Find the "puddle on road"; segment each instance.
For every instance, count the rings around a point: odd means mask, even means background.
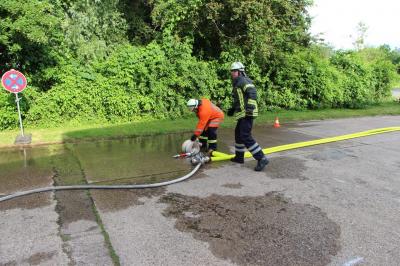
[[[54,175],[56,183],[66,185],[74,184],[91,183],[107,184],[140,183],[156,182],[160,180],[166,180],[181,176],[189,171],[191,167],[187,160],[173,159],[172,155],[180,152],[181,143],[187,138],[187,134],[171,134],[167,135],[151,136],[104,141],[86,142],[62,145],[56,145],[18,149],[12,149],[0,150],[0,193],[5,194],[13,191],[45,186],[52,183],[52,179]],[[262,147],[291,143],[300,140],[310,140],[311,136],[301,134],[284,129],[256,126],[253,132]],[[219,146],[221,151],[228,152],[230,147],[233,143],[233,129],[220,129]]]
[[[51,252],[41,252],[33,254],[30,258],[23,262],[31,265],[40,265],[45,262],[52,259],[57,253],[58,252],[55,251]]]
[[[34,187],[40,187],[52,183],[52,179],[53,173],[51,168],[47,148],[24,148],[22,149],[17,149],[13,150],[9,149],[0,151],[0,192],[5,194],[16,190],[17,189],[30,189]]]
[[[190,163],[186,160],[172,158],[172,155],[179,153],[181,144],[189,136],[185,134],[175,134],[86,142],[61,145],[55,145],[26,148],[4,149],[0,150],[0,194],[6,194],[41,187],[56,185],[72,185],[89,183],[94,184],[140,184],[161,182],[183,176],[191,170]],[[266,147],[295,142],[295,141],[312,139],[310,136],[293,132],[285,128],[274,129],[273,127],[256,125],[253,132],[261,146]],[[50,204],[51,198],[49,192],[25,197],[1,204],[0,208],[4,209],[17,207],[26,208],[34,208],[45,205]],[[219,150],[228,153],[233,144],[233,129],[219,129]],[[125,193],[122,198],[131,199],[133,203],[138,204],[137,198],[143,196],[140,192],[119,191],[110,192],[100,191],[95,193],[99,201],[105,201],[114,194]],[[279,160],[269,166],[271,174],[279,178],[284,178],[278,170],[274,171],[274,164],[288,169],[288,171],[300,163]],[[67,202],[69,193],[60,193],[59,199],[63,201],[59,207],[68,209],[69,204],[76,206],[74,202]],[[120,206],[126,206],[125,201],[119,201],[111,200],[113,208]],[[207,165],[204,169],[218,167],[224,162]],[[85,202],[88,200],[84,194],[80,194],[79,198]],[[74,216],[65,220],[75,220]],[[201,178],[201,170],[197,177]],[[106,203],[104,208],[109,208]],[[104,196],[98,196],[103,192]]]
[[[290,129],[295,127],[295,124],[291,124],[290,126],[283,126],[280,128],[273,128],[272,125],[262,125],[256,124],[252,131],[252,135],[262,148],[267,148],[287,144],[305,141],[312,140],[316,139],[316,137],[309,135],[297,132]],[[233,153],[234,137],[234,129],[219,129],[219,141],[223,141],[225,145],[222,145],[221,150],[223,152]]]
[[[40,265],[47,261],[52,259],[56,254],[57,256],[57,252],[53,251],[54,252],[42,252],[36,253],[31,256],[27,259],[23,260],[22,263],[24,265]],[[4,264],[0,264],[0,266],[14,266],[21,265],[21,263],[16,263],[18,262],[14,260],[12,261],[7,262]]]
[[[106,183],[110,181],[114,183],[137,183],[136,181],[149,180],[145,183],[156,181],[159,179],[169,179],[181,176],[182,173],[187,173],[190,168],[190,164],[186,161],[172,158],[172,155],[179,153],[180,145],[187,136],[182,134],[172,134],[170,135],[133,138],[110,141],[103,141],[91,143],[83,143],[71,145],[71,149],[79,159],[82,168],[89,183],[98,182]]]
[[[171,157],[179,151],[180,145],[187,136],[183,134],[95,142],[45,146],[20,149],[10,149],[0,150],[0,194],[4,195],[14,192],[55,185],[71,185],[86,184],[88,181],[99,185],[104,184],[141,184],[161,182],[183,176],[191,170],[191,166],[187,160],[178,160]],[[62,192],[56,192],[57,210],[60,215],[60,223],[65,224],[81,219],[94,220],[91,206],[91,201],[85,191],[76,192],[70,191]],[[144,196],[152,194],[147,191],[131,191],[115,190],[109,191],[99,190],[94,193],[98,200],[98,204],[106,209],[111,207],[117,209],[124,208],[132,204],[138,204],[138,198]],[[15,208],[35,208],[50,204],[52,200],[51,193],[40,193],[1,203],[0,210]]]
[[[309,179],[303,174],[305,172],[306,168],[305,164],[305,160],[300,159],[293,157],[289,157],[284,156],[278,157],[271,158],[269,163],[265,172],[268,177],[280,179],[294,179],[305,180]]]
[[[294,203],[280,195],[272,193],[259,197],[241,197],[212,195],[206,198],[193,197],[170,193],[162,197],[159,201],[169,205],[164,212],[164,216],[177,218],[175,227],[180,231],[191,233],[197,239],[208,242],[213,253],[217,257],[230,260],[240,265],[325,265],[329,263],[331,256],[337,255],[339,247],[340,227],[332,221],[318,208],[313,206]]]
[[[227,183],[221,186],[224,187],[234,189],[240,189],[244,186],[239,182],[237,183]]]
[[[78,191],[58,191],[54,194],[57,201],[56,210],[59,215],[59,219],[58,223],[62,226],[67,227],[71,223],[76,221],[83,220],[96,221],[96,218],[93,212],[92,202],[88,195],[87,191],[83,190]]]
[[[108,212],[114,212],[120,210],[125,209],[133,205],[141,205],[144,203],[139,199],[144,197],[149,198],[162,195],[166,190],[165,186],[160,188],[143,189],[123,190],[119,190],[117,194],[115,190],[106,190],[102,191],[98,190],[92,190],[91,194],[96,203],[96,207],[103,211]]]
[[[322,148],[315,151],[311,154],[305,157],[316,161],[327,161],[340,160],[344,158],[349,158],[349,157],[353,158],[357,158],[357,157],[352,150],[346,149]]]
[[[49,186],[53,183],[53,172],[50,165],[47,148],[39,148],[4,149],[0,151],[0,193],[5,195],[17,191]],[[0,210],[12,209],[14,208],[33,209],[51,204],[51,199],[49,194],[37,194],[19,198],[12,201],[4,202],[0,204]]]

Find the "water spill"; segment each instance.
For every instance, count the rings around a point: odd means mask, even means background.
[[[283,126],[280,128],[274,128],[271,126],[255,126],[253,130],[253,134],[256,138],[257,141],[261,146],[266,148],[281,145],[311,140],[313,140],[317,137],[290,130],[296,126],[292,124],[289,126]]]
[[[112,212],[127,208],[133,205],[142,205],[143,203],[140,199],[144,197],[149,198],[161,195],[165,193],[166,188],[160,187],[162,188],[141,189],[127,190],[119,190],[117,194],[114,190],[105,190],[103,191],[99,190],[95,190],[91,192],[92,197],[96,203],[96,207],[103,211],[108,212]]]
[[[317,139],[316,137],[290,130],[295,127],[295,124],[291,124],[290,126],[286,126],[279,128],[273,128],[272,125],[255,125],[252,131],[252,135],[262,148],[266,148],[281,145]],[[233,153],[234,151],[233,146],[235,142],[234,139],[234,129],[219,129],[219,139],[218,141],[223,143],[220,149],[222,152],[229,153]]]
[[[305,157],[316,161],[325,161],[340,160],[344,158],[352,157],[353,158],[357,158],[357,156],[353,155],[353,152],[348,150],[349,149],[340,149],[328,148],[330,149],[324,148],[322,148],[315,151],[311,154]]]
[[[188,161],[173,159],[172,155],[179,153],[180,145],[187,136],[178,134],[174,135],[144,137],[116,140],[118,141],[107,141],[88,143],[75,144],[71,145],[71,149],[79,160],[87,180],[89,183],[114,181],[118,183],[138,183],[134,181],[150,180],[150,182],[157,181],[158,177],[161,179],[169,179],[175,177],[180,176],[182,172],[187,172],[190,168]]]
[[[0,150],[0,194],[5,195],[13,192],[55,185],[100,184],[140,184],[160,182],[183,176],[191,170],[191,166],[188,160],[174,159],[172,155],[179,153],[182,142],[188,138],[188,134],[171,134],[165,135],[86,142],[61,145],[55,145],[26,148],[4,149]],[[296,142],[296,141],[313,139],[310,136],[294,132],[286,128],[275,129],[270,126],[262,126],[258,125],[254,127],[253,134],[262,147],[267,147]],[[51,199],[50,193],[27,196],[11,202],[15,203],[1,204],[0,208],[12,208],[18,206],[24,208],[38,207],[50,203]],[[230,153],[234,142],[234,129],[219,129],[218,145],[220,151]],[[277,165],[294,170],[302,169],[299,162],[288,161],[284,159],[275,161]],[[62,200],[60,207],[68,209],[67,205],[76,206],[73,202],[66,202],[68,192],[58,194],[58,199]],[[124,198],[133,199],[127,202],[137,203],[137,197],[144,196],[139,193],[135,196],[130,192],[125,191]],[[209,164],[203,169],[218,167],[225,162]],[[78,193],[78,197],[85,203],[89,200],[85,195]],[[272,163],[269,171],[272,175],[279,172],[278,168],[274,173],[274,167]],[[65,219],[73,221],[77,217],[70,217]],[[283,178],[282,174],[276,174],[276,178]],[[116,191],[108,193],[104,191],[104,195],[110,195]],[[96,192],[97,198],[102,199],[98,194],[103,192]],[[197,177],[201,179],[201,171]],[[117,207],[118,203],[114,203],[113,207]],[[125,202],[119,204],[125,207]],[[230,188],[236,188],[235,184]]]
[[[55,197],[57,201],[56,210],[59,215],[59,224],[65,227],[71,223],[79,220],[83,220],[96,221],[96,218],[93,212],[92,206],[92,202],[89,197],[87,191],[81,191],[59,191],[55,193]]]
[[[53,252],[41,252],[33,254],[30,258],[23,262],[30,264],[28,265],[40,265],[45,262],[49,260],[51,260],[51,258],[57,254],[54,250]]]
[[[0,151],[0,192],[5,194],[16,190],[17,189],[31,189],[31,188],[44,186],[52,183],[53,172],[51,167],[47,148],[40,147],[42,148],[36,148],[10,149]]]
[[[91,183],[96,184],[143,184],[160,182],[183,176],[191,170],[191,164],[186,160],[173,159],[172,155],[179,153],[180,145],[187,136],[180,134],[171,135],[107,141],[88,142],[72,144],[45,146],[21,149],[6,149],[0,151],[0,193],[4,195],[14,192],[55,185],[74,185]],[[86,191],[64,191],[54,193],[57,201],[57,211],[60,216],[60,224],[66,225],[79,219],[94,220],[94,216],[92,211],[91,200]],[[105,209],[117,209],[124,208],[132,204],[139,204],[139,197],[148,196],[163,190],[146,191],[114,191],[92,191],[98,201],[97,204]],[[35,208],[52,203],[52,193],[40,193],[1,203],[1,210],[13,208]]]
[[[237,183],[229,183],[222,185],[224,187],[234,189],[240,189],[244,186],[239,182]]]
[[[260,197],[241,197],[213,195],[206,198],[191,197],[178,194],[168,194],[162,197],[159,201],[169,205],[164,212],[164,216],[177,218],[175,227],[180,231],[190,233],[197,239],[208,242],[213,253],[217,257],[230,260],[239,265],[325,265],[329,263],[332,256],[336,255],[340,247],[339,243],[340,233],[339,226],[332,221],[318,208],[310,205],[296,204],[278,194],[270,193]]]
[[[282,156],[278,157],[270,158],[270,162],[268,166],[267,171],[265,171],[266,175],[272,178],[287,179],[293,179],[306,180],[307,178],[303,173],[305,172],[306,168],[305,164],[305,160],[303,160],[293,157]]]
[[[180,145],[187,136],[176,134],[175,135],[159,136],[96,142],[45,146],[20,149],[6,149],[0,150],[0,194],[7,194],[19,190],[29,189],[51,185],[54,181],[56,185],[66,185],[92,183],[106,184],[113,183],[119,184],[126,183],[142,183],[156,182],[177,177],[188,172],[192,168],[187,160],[173,159],[172,155],[179,153]]]
[[[43,147],[39,148],[4,149],[0,153],[0,194],[8,194],[17,191],[49,186],[53,183],[53,173],[48,154],[48,149]],[[51,204],[51,198],[49,194],[37,194],[17,199],[13,201],[6,202],[0,205],[0,210],[19,208],[23,208],[27,209],[36,208]]]

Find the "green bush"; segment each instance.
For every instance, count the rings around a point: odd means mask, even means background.
[[[0,129],[15,128],[18,124],[18,118],[17,109],[15,103],[15,96],[11,93],[8,92],[4,90],[0,91]]]
[[[396,73],[397,71],[395,63],[395,57],[393,60],[393,55],[391,51],[384,48],[383,46],[379,48],[367,48],[360,51],[356,54],[369,68],[371,72],[372,77],[372,90],[374,101],[378,102],[383,100],[391,96],[391,90],[394,83],[396,79]]]
[[[343,78],[342,84],[344,93],[344,97],[343,106],[351,108],[359,108],[371,103],[379,102],[390,96],[390,86],[395,74],[395,67],[389,60],[385,59],[384,55],[375,49],[373,49],[374,53],[363,51],[357,52],[349,51],[336,53],[331,59],[332,64],[336,66],[342,74]]]
[[[66,66],[61,82],[55,86],[38,100],[35,105],[29,111],[27,120],[31,123],[60,123],[64,121],[106,121],[111,122],[134,121],[146,118],[174,118],[179,117],[187,111],[186,102],[189,98],[198,97],[209,97],[216,101],[226,98],[224,87],[219,89],[222,84],[211,64],[199,61],[190,55],[190,45],[182,43],[172,47],[163,47],[154,41],[145,47],[136,47],[129,45],[120,46],[108,59],[85,69],[81,68],[74,70],[72,66]]]
[[[208,97],[226,110],[230,106],[232,89],[229,72],[229,67],[232,62],[240,60],[246,65],[246,71],[257,87],[260,110],[280,108],[291,109],[309,109],[337,107],[359,108],[371,103],[383,101],[390,95],[390,88],[400,61],[399,51],[386,46],[363,49],[359,51],[335,51],[324,45],[312,45],[308,30],[311,21],[306,8],[312,4],[309,0],[288,1],[282,0],[271,1],[193,0],[164,0],[138,1],[116,0],[95,1],[78,0],[70,1],[50,0],[38,1],[34,0],[16,1],[7,0],[0,3],[0,50],[1,72],[16,67],[28,76],[29,88],[22,93],[21,109],[25,124],[55,125],[70,121],[83,122],[124,122],[145,119],[174,118],[189,114],[185,105],[187,99],[197,97]],[[0,94],[0,129],[19,127],[14,97],[3,90]]]
[[[329,107],[337,107],[342,104],[343,94],[339,84],[340,75],[336,69],[329,63],[329,58],[323,55],[322,51],[317,47],[307,49],[302,49],[292,54],[284,54],[279,65],[275,66],[275,70],[271,75],[271,83],[269,90],[267,101],[269,106],[273,106],[292,109],[322,108]]]

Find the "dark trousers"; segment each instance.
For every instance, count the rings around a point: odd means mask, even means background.
[[[202,144],[202,150],[205,151],[209,150],[210,149],[215,150],[213,151],[217,150],[217,129],[219,128],[214,127],[210,127],[202,133],[199,138],[199,139]]]
[[[244,157],[245,147],[251,153],[256,160],[261,160],[264,156],[262,149],[259,145],[254,139],[251,134],[251,132],[253,125],[253,117],[245,117],[238,120],[235,130],[235,153],[237,158],[241,159]]]

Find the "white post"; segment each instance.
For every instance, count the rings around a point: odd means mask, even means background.
[[[19,102],[20,98],[18,97],[18,93],[15,93],[17,106],[19,116],[19,120],[21,132],[21,133],[24,138],[24,132],[23,128],[22,119],[21,115]]]

